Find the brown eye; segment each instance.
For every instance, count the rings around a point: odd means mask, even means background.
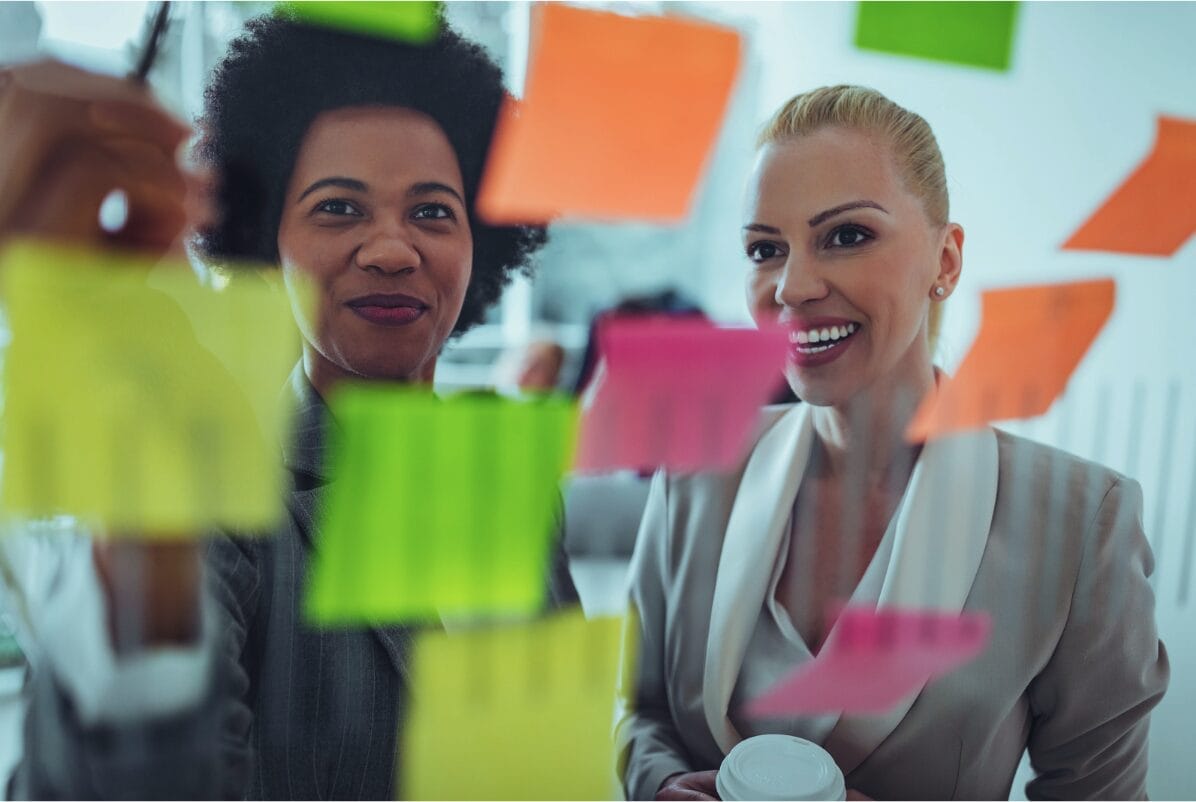
[[[869,232],[858,226],[852,225],[840,226],[832,231],[827,243],[828,247],[847,248],[856,247],[874,238]]]
[[[321,212],[336,216],[362,216],[361,212],[348,201],[340,199],[330,199],[321,202],[316,206],[314,211]]]
[[[782,255],[782,252],[778,246],[770,242],[758,242],[750,245],[747,250],[747,255],[753,262],[760,263],[770,260]]]
[[[412,216],[416,219],[430,220],[455,219],[455,215],[451,208],[443,204],[433,203],[422,205],[415,210]]]

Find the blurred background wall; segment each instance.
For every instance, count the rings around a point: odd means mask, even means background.
[[[1110,465],[1143,483],[1146,526],[1157,556],[1158,619],[1172,659],[1172,688],[1153,718],[1150,790],[1154,798],[1196,798],[1196,772],[1191,768],[1190,718],[1196,711],[1196,609],[1192,587],[1196,565],[1196,318],[1196,237],[1170,259],[1061,251],[1060,245],[1151,150],[1159,113],[1196,120],[1196,3],[1022,3],[1018,17],[1010,70],[998,72],[861,51],[852,46],[857,4],[849,2],[637,2],[582,4],[631,12],[697,16],[736,27],[746,39],[745,64],[719,140],[687,221],[673,228],[630,223],[554,225],[551,244],[540,255],[536,281],[517,283],[487,323],[453,344],[437,377],[445,388],[511,383],[512,357],[533,338],[551,338],[565,347],[567,358],[560,386],[571,386],[592,315],[627,297],[674,289],[723,322],[747,321],[742,288],[748,265],[740,246],[741,195],[759,125],[782,102],[795,93],[829,83],[860,83],[874,87],[929,119],[945,154],[954,218],[966,228],[963,286],[950,300],[939,358],[948,371],[963,357],[979,323],[979,293],[986,288],[1103,276],[1117,279],[1117,309],[1059,402],[1042,418],[1005,427]],[[46,55],[117,74],[127,72],[149,7],[143,2],[0,2],[0,64]],[[244,19],[269,9],[268,3],[178,2],[163,56],[151,80],[165,103],[189,120],[199,112],[206,75]],[[530,5],[521,2],[449,3],[450,20],[483,44],[507,67],[512,91],[519,93],[525,68]],[[1052,333],[1028,330],[1008,347],[1029,349]]]

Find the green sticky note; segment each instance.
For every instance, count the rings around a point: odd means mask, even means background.
[[[554,535],[561,477],[573,455],[577,410],[574,400],[551,397],[521,402],[490,395],[462,395],[443,400],[425,392],[397,386],[343,386],[328,400],[338,428],[331,449],[329,468],[334,481],[327,487],[310,580],[308,612],[319,623],[427,621],[447,617],[533,612],[543,605],[549,549]]]
[[[399,799],[614,799],[616,794],[611,726],[615,702],[615,682],[619,669],[620,618],[586,621],[579,610],[527,625],[419,636],[415,649],[410,707],[398,755]]]
[[[855,43],[858,48],[1005,71],[1009,68],[1018,7],[1016,2],[860,2],[859,7]]]
[[[277,11],[305,22],[337,28],[355,33],[397,39],[415,43],[424,43],[436,38],[440,24],[440,3],[426,0],[364,0],[299,0],[278,4]]]
[[[69,513],[96,525],[99,532],[169,537],[195,534],[213,526],[260,532],[272,529],[283,513],[282,437],[289,434],[289,411],[282,387],[301,350],[287,295],[277,274],[241,275],[221,289],[200,285],[188,263],[154,265],[134,256],[18,241],[0,254],[0,285],[13,339],[4,364],[4,415],[0,431],[4,460],[0,504],[5,515],[31,518]]]

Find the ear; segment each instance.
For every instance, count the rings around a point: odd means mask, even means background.
[[[962,270],[962,251],[964,239],[964,231],[960,225],[953,223],[948,223],[943,230],[939,258],[939,269],[934,286],[930,288],[931,296],[939,300],[943,300],[953,292],[959,280]],[[940,286],[945,292],[940,296],[936,296],[936,290]]]

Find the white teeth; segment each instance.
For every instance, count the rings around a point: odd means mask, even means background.
[[[806,331],[799,331],[791,332],[790,337],[791,341],[803,347],[801,351],[808,354],[818,353],[836,346],[838,341],[844,339],[857,331],[858,325],[854,323],[843,324],[824,328],[817,328]],[[824,345],[814,345],[818,343],[829,343]]]

